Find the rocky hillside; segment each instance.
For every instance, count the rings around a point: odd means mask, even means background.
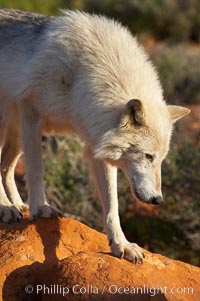
[[[196,267],[155,254],[145,251],[145,260],[143,265],[135,265],[126,261],[113,257],[110,252],[106,236],[74,220],[65,218],[61,219],[47,220],[41,219],[33,223],[28,222],[28,218],[24,218],[19,224],[10,225],[0,224],[0,285],[2,293],[0,300],[7,301],[71,300],[98,300],[102,301],[111,300],[131,300],[142,301],[151,300],[156,301],[160,300],[179,301],[200,300],[200,269]]]

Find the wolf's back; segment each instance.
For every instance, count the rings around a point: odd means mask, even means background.
[[[44,21],[50,18],[50,17],[40,14],[33,13],[31,12],[18,10],[12,9],[8,9],[4,8],[6,9],[0,9],[0,26],[9,26],[13,24],[13,25],[20,24],[39,25],[43,23],[44,23]]]
[[[18,38],[23,43],[25,47],[31,40],[36,39],[42,32],[44,30],[47,23],[51,17],[39,14],[17,10],[11,9],[0,9],[0,48],[5,47],[9,44],[15,43]]]

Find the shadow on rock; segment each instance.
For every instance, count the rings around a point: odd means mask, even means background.
[[[43,300],[42,294],[37,294],[37,285],[42,285],[46,282],[48,277],[51,272],[53,267],[55,271],[58,263],[58,259],[56,255],[56,248],[59,242],[60,233],[59,230],[59,222],[56,218],[52,220],[47,220],[46,223],[42,220],[38,220],[32,224],[35,224],[37,232],[41,238],[44,249],[43,250],[45,258],[43,263],[38,262],[18,268],[8,275],[4,284],[3,289],[3,301],[38,301]],[[28,219],[24,219],[18,224],[14,224],[14,229],[22,232],[30,223]],[[54,231],[50,233],[48,231],[48,223],[53,222],[54,226]],[[44,223],[46,226],[44,229]],[[5,227],[8,228],[7,224]]]

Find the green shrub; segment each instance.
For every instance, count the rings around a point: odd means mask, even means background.
[[[68,3],[69,7],[74,8],[83,9],[90,12],[100,13],[114,17],[130,28],[133,33],[150,32],[160,39],[170,38],[171,40],[178,41],[182,41],[188,39],[192,39],[196,41],[200,41],[200,33],[198,29],[200,26],[200,19],[199,15],[200,7],[200,2],[196,0],[191,1],[187,0],[184,1],[180,0],[175,1],[171,0],[142,0],[144,1],[136,0],[128,0],[125,2],[122,0],[106,0],[102,1],[96,0],[87,0],[83,1],[79,0],[75,0]]]
[[[165,96],[168,102],[175,104],[186,103],[198,103],[200,100],[200,62],[200,56],[199,52],[196,52],[185,46],[179,46],[173,47],[163,47],[160,51],[159,55],[155,58],[155,62],[163,85]]]
[[[76,139],[68,139],[60,138],[56,140],[57,148],[52,144],[52,140],[48,138],[47,148],[44,162],[45,168],[45,179],[47,190],[48,196],[51,202],[54,203],[60,207],[64,207],[65,203],[69,201],[73,204],[75,204],[83,199],[87,196],[88,187],[87,186],[88,179],[85,165],[83,164],[81,159],[80,144]]]
[[[43,1],[37,0],[0,0],[0,7],[3,8],[12,8],[30,11],[41,13],[49,14],[50,15],[59,13],[59,8],[62,7],[63,3],[63,1],[61,0],[41,0]]]

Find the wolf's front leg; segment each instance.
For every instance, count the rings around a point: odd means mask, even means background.
[[[22,104],[21,111],[21,128],[22,142],[24,154],[25,162],[25,169],[28,187],[29,202],[30,212],[30,220],[34,220],[38,217],[42,217],[46,218],[62,216],[59,210],[49,205],[46,199],[44,188],[44,184],[43,179],[44,172],[42,156],[41,139],[41,121],[39,113],[38,114],[37,109],[32,106],[31,102],[27,101]]]
[[[108,238],[111,249],[114,255],[121,258],[124,258],[132,262],[138,262],[143,263],[144,253],[137,244],[128,242],[124,235],[120,225],[120,222],[118,210],[117,184],[117,168],[107,163],[102,162],[102,161],[90,158],[91,167],[96,181],[99,194],[103,207],[104,215],[104,225]]]

